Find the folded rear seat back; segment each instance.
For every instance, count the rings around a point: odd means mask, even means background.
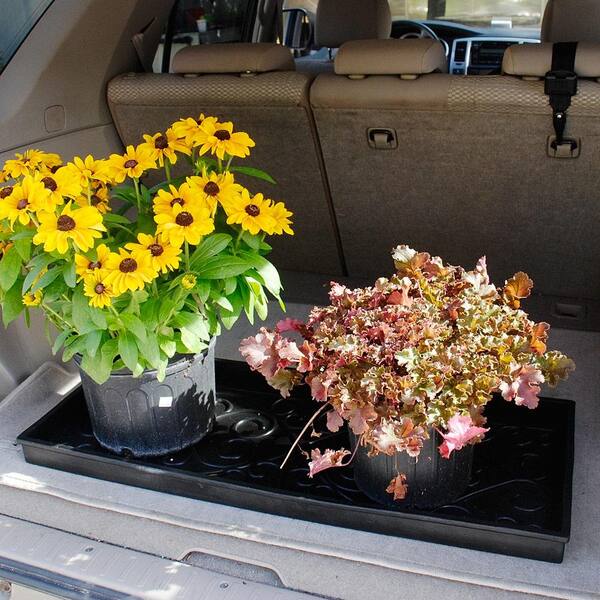
[[[248,159],[236,159],[235,164],[256,167],[268,172],[277,182],[275,186],[260,180],[236,177],[254,193],[261,191],[266,197],[284,201],[293,213],[295,236],[273,237],[268,240],[274,247],[272,258],[280,268],[338,275],[342,268],[328,194],[326,190],[308,97],[311,79],[309,75],[295,72],[293,59],[288,48],[274,44],[219,44],[184,48],[174,57],[172,74],[129,73],[118,76],[109,83],[107,93],[109,106],[120,137],[125,145],[141,143],[143,133],[153,134],[164,130],[173,122],[184,117],[198,117],[200,113],[217,116],[220,120],[233,121],[235,129],[245,131],[257,142]],[[182,174],[187,163],[181,159],[172,171],[174,176]]]
[[[428,250],[467,267],[486,254],[493,278],[500,283],[519,269],[529,272],[536,284],[536,292],[549,295],[600,301],[600,273],[595,258],[600,252],[600,205],[596,197],[600,181],[600,78],[600,44],[580,43],[574,67],[579,74],[579,93],[572,98],[566,134],[580,140],[578,158],[558,159],[548,153],[548,143],[554,133],[548,96],[544,92],[544,77],[552,62],[552,45],[512,46],[505,55],[505,76],[460,77],[443,74],[446,65],[441,46],[430,40],[374,40],[344,44],[336,57],[336,74],[319,74],[311,89],[311,103],[317,126],[350,276],[374,277],[391,270],[389,251],[397,242]],[[389,148],[368,138],[372,130],[396,138]]]

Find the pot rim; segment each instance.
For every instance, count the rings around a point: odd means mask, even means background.
[[[181,357],[172,362],[170,360],[166,370],[166,375],[171,375],[184,369],[187,365],[187,363],[191,363],[195,361],[200,357],[206,358],[209,353],[213,350],[216,343],[216,336],[211,338],[207,348],[198,354],[192,354],[176,355],[172,358]],[[110,374],[110,378],[132,378],[134,374],[128,369],[122,369]],[[136,379],[140,379],[145,376],[155,377],[157,373],[157,369],[146,369]],[[82,373],[86,373],[81,368],[81,354],[74,354],[73,359]]]

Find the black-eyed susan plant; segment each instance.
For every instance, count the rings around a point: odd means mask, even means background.
[[[135,376],[154,368],[162,380],[169,361],[177,355],[201,353],[223,327],[230,328],[244,311],[249,320],[267,317],[267,292],[280,301],[281,283],[276,269],[265,257],[271,249],[265,237],[292,233],[290,213],[283,204],[252,193],[235,180],[238,173],[275,183],[266,173],[254,168],[232,165],[235,158],[247,158],[255,142],[245,133],[234,131],[233,124],[202,116],[179,120],[163,133],[144,136],[144,141],[106,159],[76,157],[65,165],[59,155],[31,149],[6,162],[0,174],[0,301],[5,326],[24,312],[28,323],[30,308],[41,308],[58,333],[53,343],[54,354],[62,348],[64,361],[80,354],[81,368],[100,384],[114,371],[127,367]],[[151,188],[143,184],[144,176],[157,169],[164,170],[165,181]],[[171,168],[179,159],[189,162],[189,176],[172,179]]]

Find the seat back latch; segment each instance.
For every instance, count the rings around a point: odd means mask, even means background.
[[[546,73],[544,91],[549,97],[549,103],[553,111],[553,125],[556,136],[550,141],[549,152],[553,151],[555,157],[574,157],[578,153],[579,145],[576,140],[564,137],[567,121],[567,111],[571,105],[572,97],[578,94],[578,79],[575,69],[575,61],[577,49],[577,43],[566,42],[568,43],[555,43],[553,47],[552,69]]]

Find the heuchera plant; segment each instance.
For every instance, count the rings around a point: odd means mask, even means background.
[[[372,287],[353,290],[332,282],[329,307],[314,307],[306,324],[286,318],[273,332],[262,328],[256,336],[243,340],[240,351],[252,369],[259,371],[285,398],[295,386],[303,382],[309,385],[312,397],[321,404],[295,443],[322,412],[326,411],[326,428],[335,433],[345,422],[371,456],[404,452],[418,458],[424,441],[436,430],[441,434],[440,456],[447,458],[467,445],[480,441],[488,430],[483,411],[495,392],[519,406],[536,409],[542,382],[554,386],[574,368],[574,363],[560,352],[547,350],[548,323],[533,323],[521,308],[521,301],[529,296],[534,283],[520,271],[499,289],[490,282],[484,257],[472,271],[445,264],[440,258],[399,245],[393,253],[397,273],[390,278],[379,278]],[[352,459],[349,450],[312,450],[309,477],[328,468],[344,466]],[[397,499],[404,498],[407,488],[405,474],[399,473],[386,490]],[[282,335],[290,332],[301,337],[303,343]]]
[[[290,213],[282,203],[266,199],[260,192],[254,195],[234,179],[239,174],[275,182],[259,169],[233,165],[234,158],[246,158],[255,144],[245,132],[235,132],[232,123],[202,116],[180,119],[164,132],[144,136],[144,141],[106,159],[76,157],[66,165],[58,155],[30,149],[5,163],[0,177],[0,231],[0,302],[5,326],[32,307],[39,307],[59,332],[52,347],[55,353],[64,346],[63,360],[81,355],[81,368],[100,384],[115,370],[127,367],[136,377],[146,369],[156,369],[159,380],[163,378],[169,360],[177,354],[195,354],[203,351],[222,326],[230,328],[244,311],[252,323],[255,312],[263,320],[267,314],[267,293],[280,300],[281,283],[276,269],[265,257],[271,249],[264,237],[292,233]],[[167,180],[149,188],[143,184],[143,177],[159,169]],[[187,176],[171,178],[171,167],[179,161],[187,163]]]

